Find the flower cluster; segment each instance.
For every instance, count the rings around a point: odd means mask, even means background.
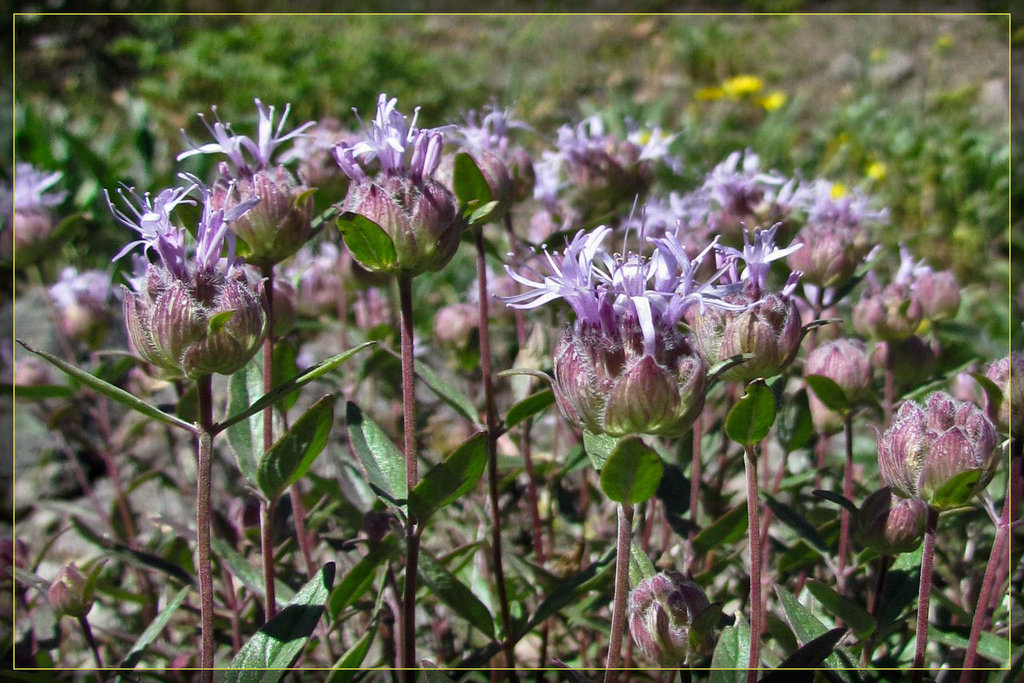
[[[214,373],[231,374],[240,368],[255,352],[266,331],[266,319],[262,298],[262,286],[243,269],[235,267],[234,237],[227,227],[259,203],[259,198],[253,197],[228,209],[214,207],[211,190],[193,176],[182,176],[191,183],[186,187],[164,190],[154,198],[147,193],[141,196],[128,187],[121,195],[132,216],[120,210],[107,197],[108,205],[118,220],[139,233],[140,238],[124,248],[115,258],[120,258],[133,248],[142,244],[144,254],[153,249],[160,259],[154,263],[142,263],[144,269],[133,283],[134,291],[125,290],[124,311],[130,341],[134,350],[147,361],[173,375],[194,378]],[[171,212],[179,204],[194,202],[190,195],[198,189],[204,211],[196,229],[196,243],[191,250],[186,245],[186,230],[172,223]]]
[[[415,126],[419,108],[415,110],[411,121],[396,108],[397,100],[382,93],[378,100],[376,116],[360,141],[354,144],[340,143],[332,148],[336,162],[351,182],[343,207],[346,212],[360,215],[376,224],[387,234],[395,248],[395,264],[360,263],[371,271],[413,275],[440,269],[453,257],[464,225],[452,193],[432,176],[440,164],[443,141],[443,129],[420,129]],[[371,175],[370,162],[377,162],[380,171]]]
[[[20,257],[36,255],[33,248],[42,245],[53,230],[55,223],[51,209],[63,202],[67,195],[66,191],[51,191],[52,187],[60,181],[63,175],[60,171],[51,172],[41,171],[30,164],[18,163],[15,168],[14,189],[0,199],[0,212],[8,218],[7,227],[12,242],[5,236],[0,252],[6,261],[15,253]]]
[[[280,120],[274,127],[275,109],[256,99],[258,118],[256,138],[236,134],[229,123],[222,122],[213,107],[215,122],[211,125],[201,113],[201,119],[214,138],[214,142],[198,145],[184,136],[190,149],[178,155],[178,160],[199,154],[224,154],[229,160],[219,165],[220,177],[213,187],[211,198],[215,207],[229,210],[236,206],[248,204],[253,198],[260,198],[259,204],[253,210],[239,214],[231,229],[246,243],[248,261],[265,268],[274,265],[295,252],[310,237],[313,203],[310,189],[298,183],[292,174],[282,165],[273,165],[273,156],[282,143],[294,139],[315,124],[310,121],[287,133],[282,132],[291,106],[287,104]]]
[[[58,281],[49,288],[49,293],[60,316],[59,322],[65,333],[71,338],[82,341],[91,347],[98,347],[102,341],[112,316],[111,306],[119,292],[111,287],[110,274],[99,270],[88,270],[80,272],[71,265],[62,269]]]
[[[743,152],[734,152],[708,173],[699,191],[707,196],[713,207],[709,215],[710,227],[722,234],[724,238],[736,238],[742,233],[752,231],[755,226],[785,223],[792,211],[805,205],[808,191],[795,179],[789,179],[775,171],[762,171],[760,163],[760,158],[748,149]]]
[[[629,630],[635,644],[649,660],[659,667],[671,667],[692,661],[710,652],[713,645],[713,623],[701,618],[711,606],[703,590],[691,579],[677,572],[663,572],[639,582],[628,598]]]

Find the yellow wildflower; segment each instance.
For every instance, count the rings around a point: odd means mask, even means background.
[[[737,98],[752,94],[758,92],[763,89],[763,81],[760,77],[748,74],[744,74],[730,78],[724,81],[721,86],[726,95]]]
[[[845,184],[836,182],[831,185],[830,195],[833,200],[843,198],[847,193],[847,189]]]
[[[954,45],[954,38],[952,34],[947,33],[939,36],[936,40],[934,46],[937,51],[945,51]]]
[[[877,181],[883,181],[887,174],[887,167],[885,163],[878,161],[873,161],[866,167],[866,174],[868,178]]]
[[[785,93],[781,91],[774,91],[759,100],[759,104],[767,111],[773,111],[782,107],[787,102],[787,97]]]
[[[700,100],[716,100],[725,96],[725,91],[720,87],[708,87],[699,89],[696,93],[696,98]]]

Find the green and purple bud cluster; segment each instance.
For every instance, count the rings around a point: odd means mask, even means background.
[[[674,667],[691,662],[709,653],[714,645],[713,624],[703,627],[696,622],[710,607],[710,603],[699,585],[679,572],[663,572],[640,582],[630,594],[628,600],[628,627],[634,643],[647,659],[658,667]]]

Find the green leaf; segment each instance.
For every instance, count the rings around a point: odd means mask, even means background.
[[[745,535],[748,527],[748,519],[746,502],[727,512],[709,526],[698,533],[694,539],[694,547],[703,554],[721,546],[735,542]]]
[[[795,652],[784,660],[771,672],[761,679],[760,683],[782,683],[799,679],[799,674],[795,676],[789,669],[816,669],[833,651],[838,643],[847,632],[847,628],[835,628],[813,639],[801,647]],[[808,681],[813,680],[813,671],[805,671]]]
[[[554,403],[554,395],[552,390],[545,389],[524,398],[511,406],[506,414],[504,422],[506,429],[510,428],[544,410]]]
[[[1010,660],[1011,649],[1009,640],[990,632],[982,631],[976,652],[997,665],[1003,665]],[[934,640],[948,646],[966,650],[969,644],[969,639],[955,632],[945,631],[933,626],[929,626],[928,633],[929,640]]]
[[[487,204],[493,200],[493,196],[485,178],[472,156],[464,152],[455,155],[453,174],[453,180],[454,192],[461,205],[466,205],[473,201],[477,201],[481,204]]]
[[[321,377],[362,351],[375,345],[377,342],[366,342],[325,360],[307,369],[297,376],[275,387],[268,393],[253,403],[246,409],[234,414],[223,422],[215,426],[215,431],[219,432],[261,411],[268,406],[274,404],[283,397],[302,386]]]
[[[836,492],[821,489],[817,489],[812,492],[815,496],[836,504],[846,509],[853,514],[857,514],[859,510],[855,503],[851,501],[841,494]]]
[[[398,259],[393,239],[378,224],[362,215],[346,211],[338,217],[337,224],[346,245],[354,258],[365,268],[373,272],[391,272],[397,269]]]
[[[276,441],[260,460],[257,471],[257,482],[261,490],[268,500],[274,500],[286,489],[306,473],[326,445],[334,417],[334,395],[326,395],[313,404],[294,424],[291,428]]]
[[[553,588],[524,627],[520,630],[520,634],[528,633],[567,605],[580,601],[584,593],[588,591],[592,580],[601,572],[610,568],[615,556],[614,548],[598,560],[579,573],[567,579]]]
[[[233,576],[239,580],[245,587],[263,601],[266,597],[263,577],[260,572],[224,540],[216,536],[211,536],[211,547],[216,557],[227,566]],[[275,596],[277,604],[282,607],[296,595],[293,589],[279,579],[275,579]]]
[[[419,559],[418,574],[423,583],[443,602],[473,626],[491,638],[495,636],[493,617],[480,599],[441,564],[427,553],[421,552]]]
[[[785,448],[789,452],[805,448],[809,445],[814,433],[813,423],[809,407],[806,390],[800,390],[783,402],[775,423],[776,435]]]
[[[138,638],[125,656],[117,666],[121,668],[132,669],[139,663],[149,645],[155,641],[191,590],[191,587],[187,586],[178,591],[167,603]]]
[[[377,568],[392,557],[397,549],[397,544],[393,536],[389,535],[370,549],[368,553],[353,566],[333,590],[328,601],[328,613],[332,620],[336,620],[347,607],[352,604],[370,588]]]
[[[232,309],[218,312],[211,316],[208,321],[208,332],[212,334],[220,331],[224,326],[235,314],[236,310]]]
[[[646,446],[640,438],[631,436],[621,440],[610,455],[602,468],[600,478],[601,488],[611,500],[627,505],[640,503],[654,496],[662,477],[664,469],[661,459],[655,452]]]
[[[373,421],[365,415],[355,403],[349,401],[346,405],[346,419],[350,443],[366,473],[368,484],[388,503],[400,507],[408,497],[406,474],[405,459],[402,453]]]
[[[244,645],[231,662],[231,670],[227,671],[223,681],[230,683],[275,683],[283,678],[298,657],[320,619],[334,579],[335,563],[328,563],[296,595],[294,600],[265,625]]]
[[[652,562],[642,548],[635,543],[631,543],[631,548],[629,566],[629,572],[630,586],[635,589],[639,583],[656,575],[657,572]]]
[[[465,392],[458,389],[442,379],[425,363],[417,362],[415,366],[415,374],[440,398],[479,429],[483,427],[479,421],[478,412],[472,401]]]
[[[108,397],[145,416],[175,427],[194,433],[197,431],[195,426],[163,411],[141,400],[130,393],[48,353],[35,350],[19,338],[18,343],[28,351],[39,356],[53,365],[69,376],[103,395]]]
[[[238,421],[226,429],[227,440],[235,454],[239,469],[250,483],[257,486],[257,464],[263,457],[263,412],[257,412],[245,420]],[[228,412],[233,414],[243,412],[262,391],[262,376],[261,361],[254,359],[230,377],[228,388]]]
[[[775,419],[775,401],[774,394],[762,380],[757,380],[748,385],[746,394],[735,404],[728,414],[725,423],[725,430],[728,437],[743,446],[751,446],[759,442],[767,436]]]
[[[429,470],[414,488],[409,497],[409,508],[419,524],[423,524],[437,510],[453,502],[474,488],[485,468],[487,461],[487,434],[479,431],[458,447],[445,459]]]
[[[474,226],[485,223],[491,220],[495,212],[499,205],[499,201],[491,201],[480,205],[473,205],[473,210],[467,219],[468,226]]]
[[[585,429],[583,431],[583,438],[584,448],[595,470],[600,471],[604,466],[608,458],[615,449],[620,439],[606,434],[595,434]]]
[[[735,625],[723,628],[712,656],[710,679],[710,683],[745,683],[747,676],[746,670],[750,665],[750,628],[738,614]]]
[[[981,470],[969,470],[957,474],[948,480],[934,492],[929,502],[931,506],[940,510],[947,510],[964,505],[974,496],[981,474]]]
[[[744,354],[738,354],[722,360],[716,363],[709,368],[707,373],[709,386],[717,382],[723,373],[729,370],[753,359],[756,355],[752,353],[746,353]]]
[[[977,382],[984,392],[989,403],[989,411],[998,412],[1004,399],[1004,395],[1002,391],[993,381],[983,374],[978,372],[969,372],[970,376]]]
[[[806,645],[815,639],[826,634],[830,630],[806,608],[798,602],[796,598],[782,587],[777,586],[776,591],[782,606],[788,622],[802,645]],[[844,665],[838,656],[834,653],[825,658],[825,661],[831,669],[841,669]],[[845,653],[848,659],[853,661],[849,654]]]
[[[375,618],[360,638],[342,656],[334,666],[328,675],[326,683],[350,683],[361,668],[367,654],[378,630],[378,620]]]
[[[828,546],[815,526],[808,521],[794,508],[781,502],[766,492],[761,492],[768,506],[776,517],[784,524],[797,532],[801,538],[822,553],[828,553]]]
[[[844,390],[833,380],[826,376],[818,374],[811,374],[804,377],[808,386],[827,408],[842,415],[849,411],[850,405]]]
[[[830,587],[811,578],[806,585],[809,591],[820,604],[834,616],[840,619],[854,631],[859,638],[865,638],[873,632],[875,627],[875,620],[863,607],[840,595]]]
[[[287,340],[277,339],[274,345],[272,361],[272,381],[275,386],[299,374],[299,370],[296,359],[297,355],[295,346]],[[296,390],[283,397],[277,405],[284,412],[293,408],[299,397],[300,392]]]

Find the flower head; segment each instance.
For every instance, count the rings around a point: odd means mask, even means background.
[[[263,105],[260,99],[256,98],[255,102],[258,112],[257,135],[255,140],[248,136],[236,134],[229,123],[222,122],[215,106],[211,108],[215,120],[212,126],[202,113],[198,115],[214,139],[212,142],[199,145],[191,141],[182,129],[182,134],[189,149],[179,154],[177,160],[200,154],[225,154],[234,168],[234,177],[248,176],[271,166],[274,153],[280,144],[302,134],[308,128],[316,124],[312,120],[285,134],[283,130],[291,105],[287,104],[275,129],[274,122],[275,107]]]
[[[730,237],[752,229],[756,225],[774,224],[786,219],[791,211],[804,205],[807,194],[795,179],[789,179],[776,171],[761,171],[760,158],[749,149],[743,152],[734,152],[707,174],[701,188],[714,205],[710,217],[712,227]]]
[[[699,619],[711,606],[703,590],[691,579],[677,572],[663,572],[640,582],[630,594],[628,600],[628,620],[629,630],[634,642],[645,656],[659,667],[674,667],[710,652],[714,642],[710,630],[712,624],[703,629],[696,628]]]

